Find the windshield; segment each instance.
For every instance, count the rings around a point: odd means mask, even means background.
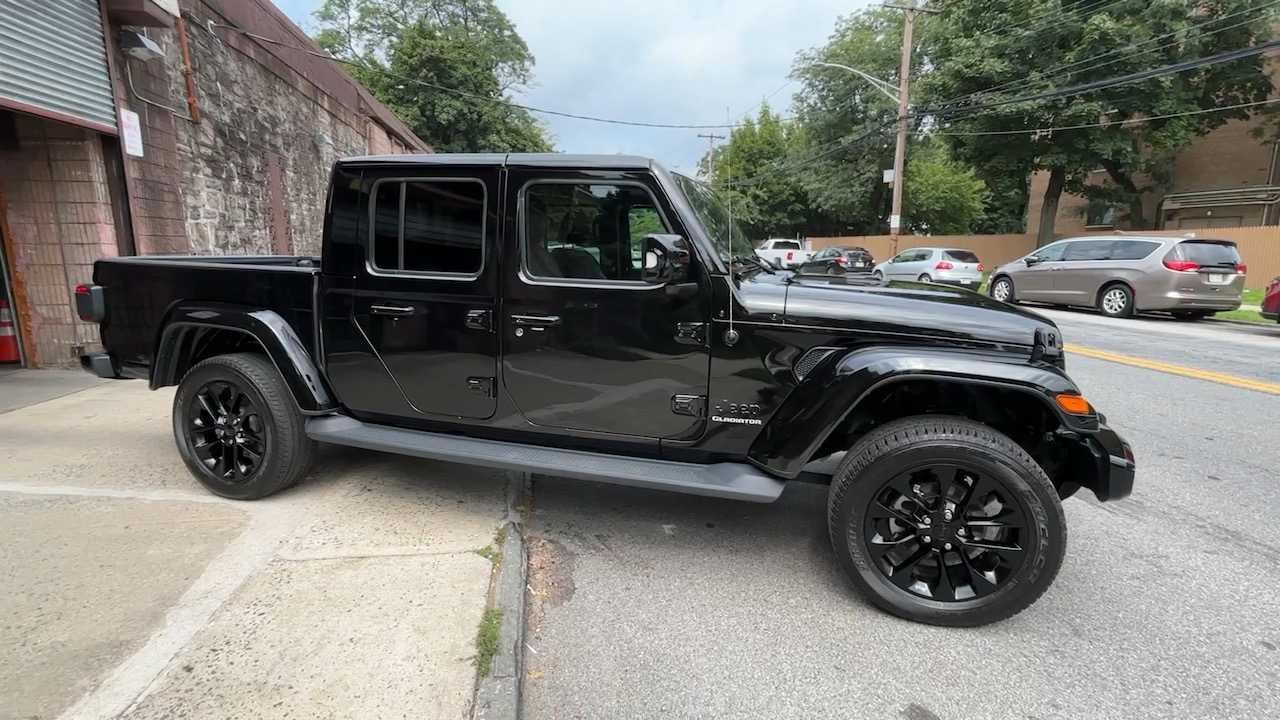
[[[754,248],[740,228],[732,219],[729,210],[717,192],[707,184],[679,174],[673,174],[677,185],[686,197],[706,235],[710,238],[722,260],[728,265],[735,256],[754,254]]]

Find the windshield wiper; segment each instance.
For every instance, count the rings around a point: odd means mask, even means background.
[[[768,274],[776,274],[776,270],[758,256],[753,253],[741,254],[736,255],[731,258],[731,263],[748,263],[753,264]]]

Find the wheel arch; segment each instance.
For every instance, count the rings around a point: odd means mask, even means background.
[[[848,448],[859,436],[887,422],[911,415],[935,413],[962,414],[998,428],[1025,446],[1033,446],[1049,432],[1091,433],[1099,430],[1097,415],[1072,415],[1061,409],[1053,399],[1057,394],[1079,394],[1079,390],[1067,376],[1049,368],[1022,362],[1005,362],[953,351],[881,346],[826,359],[790,394],[758,436],[747,454],[753,463],[783,478],[795,478],[808,462]],[[1022,421],[1028,425],[1022,430],[1013,426]]]
[[[1138,296],[1133,283],[1123,278],[1112,278],[1099,284],[1094,294],[1092,306],[1097,308],[1105,291],[1114,286],[1119,285],[1123,286],[1128,290],[1136,307]]]
[[[267,356],[277,368],[297,406],[305,413],[318,414],[333,410],[336,405],[320,371],[294,330],[279,314],[269,310],[218,303],[194,303],[175,306],[162,325],[154,356],[149,383],[151,389],[176,385],[191,367],[210,357],[237,352],[255,352]]]

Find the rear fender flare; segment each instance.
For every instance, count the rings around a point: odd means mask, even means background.
[[[289,391],[302,412],[312,414],[324,413],[335,409],[336,404],[311,356],[291,326],[278,314],[269,310],[218,303],[180,304],[171,309],[164,324],[158,341],[150,379],[151,389],[177,384],[181,379],[178,374],[186,344],[194,339],[194,330],[217,329],[241,333],[250,337],[262,347],[284,379]]]
[[[1064,412],[1053,399],[1059,393],[1079,394],[1077,386],[1057,369],[992,352],[939,350],[915,347],[879,346],[827,358],[809,373],[771,417],[750,448],[748,456],[753,463],[780,477],[795,478],[833,432],[872,392],[888,384],[923,379],[933,379],[1011,389],[1033,396],[1058,417],[1063,427],[1085,433],[1097,432],[1098,416],[1076,416]]]

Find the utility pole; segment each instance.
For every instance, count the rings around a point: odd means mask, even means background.
[[[707,157],[708,167],[708,181],[713,180],[714,170],[714,142],[718,139],[726,139],[726,136],[717,135],[713,133],[707,133],[705,134],[698,134],[698,138],[707,138],[709,143],[709,148]]]
[[[883,7],[904,11],[904,19],[898,115],[898,130],[894,161],[894,168],[890,222],[890,237],[892,249],[896,255],[901,222],[902,200],[904,185],[905,156],[908,127],[909,89],[911,64],[913,45],[912,39],[915,14],[920,12],[937,14],[941,11],[916,6],[886,3]]]

